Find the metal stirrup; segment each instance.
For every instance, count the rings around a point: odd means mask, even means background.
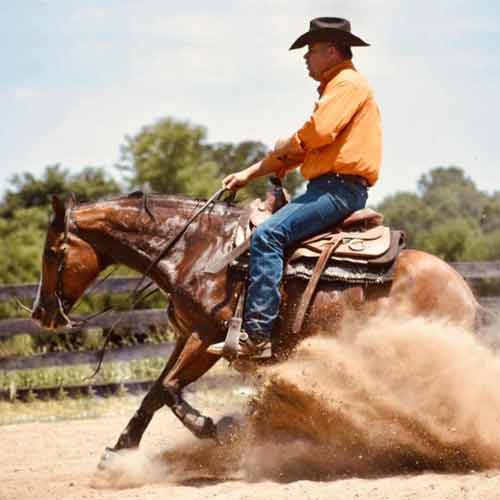
[[[239,296],[237,306],[234,315],[229,322],[229,325],[223,349],[223,356],[230,361],[232,361],[236,359],[238,355],[238,348],[242,325],[242,318],[245,299],[246,285],[244,282],[243,288]]]

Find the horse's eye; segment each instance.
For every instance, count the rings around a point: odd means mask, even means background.
[[[53,250],[49,248],[46,248],[44,253],[48,259],[55,259],[56,257],[56,252]]]

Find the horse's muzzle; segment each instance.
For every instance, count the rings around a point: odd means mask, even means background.
[[[31,314],[31,319],[36,323],[42,328],[50,330],[54,330],[65,327],[68,323],[66,319],[62,316],[58,307],[45,307],[40,304],[36,305]]]

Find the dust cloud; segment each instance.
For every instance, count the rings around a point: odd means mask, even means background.
[[[290,360],[263,371],[257,394],[242,412],[244,418],[237,431],[222,444],[189,441],[168,450],[155,458],[157,467],[163,466],[168,480],[187,481],[196,478],[214,479],[243,478],[250,480],[271,479],[281,481],[304,479],[323,480],[354,475],[368,476],[428,470],[454,472],[500,468],[500,357],[477,336],[443,321],[385,315],[376,317],[361,325],[350,324],[338,337],[324,335],[305,340]]]

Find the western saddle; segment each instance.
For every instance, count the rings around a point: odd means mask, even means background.
[[[399,238],[391,238],[391,229],[383,224],[383,215],[370,208],[364,208],[351,214],[339,224],[332,227],[329,231],[314,236],[300,243],[287,254],[287,263],[300,259],[317,259],[312,273],[300,302],[293,326],[293,332],[297,333],[301,330],[306,312],[317,285],[328,262],[333,259],[342,265],[342,262],[363,264],[369,266],[371,262],[392,262],[402,247]],[[233,250],[221,260],[213,262],[207,267],[206,272],[213,273],[219,272],[231,265],[250,249],[251,234],[255,228],[288,202],[290,197],[277,178],[271,178],[272,188],[267,191],[265,200],[255,199],[241,217],[239,226],[235,236],[235,244]],[[236,348],[238,326],[233,325],[228,333],[226,340],[229,353]],[[242,314],[244,292],[242,292],[233,321],[242,322],[237,316]],[[234,338],[230,340],[232,330]]]

